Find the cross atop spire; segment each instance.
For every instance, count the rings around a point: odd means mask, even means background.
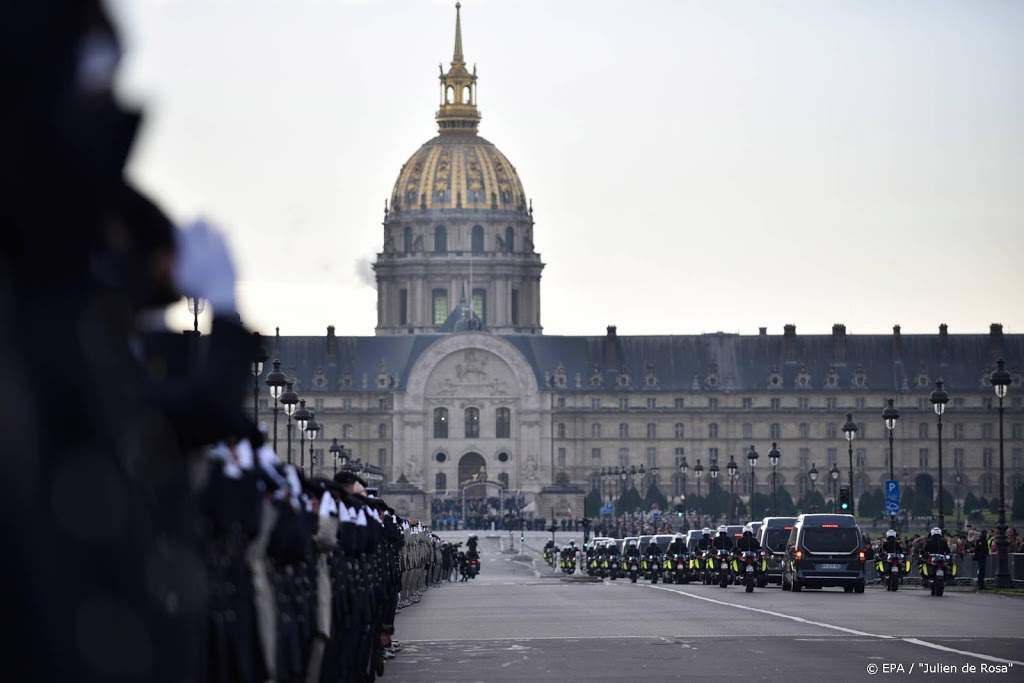
[[[467,70],[463,53],[461,23],[461,2],[456,2],[457,13],[453,57],[448,71],[440,73],[440,108],[435,117],[442,133],[450,132],[475,134],[480,118],[480,114],[476,106],[476,80],[475,67],[472,73]]]

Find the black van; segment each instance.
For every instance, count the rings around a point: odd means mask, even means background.
[[[866,560],[861,532],[853,515],[829,514],[803,514],[798,517],[790,534],[783,563],[781,582],[783,590],[799,591],[803,588],[817,588],[840,586],[847,592],[863,593],[865,589]]]
[[[797,521],[797,517],[767,517],[762,520],[756,536],[761,546],[766,552],[767,571],[761,579],[761,587],[765,587],[768,583],[781,584],[783,561],[786,555],[787,544],[794,526]]]

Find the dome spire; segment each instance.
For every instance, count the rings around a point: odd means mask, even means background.
[[[452,65],[453,64],[460,63],[464,64],[461,30],[461,22],[460,13],[461,3],[457,2],[455,6],[457,11],[455,41]]]
[[[461,3],[456,2],[456,24],[453,57],[447,74],[441,68],[440,81],[440,107],[435,116],[440,132],[468,133],[475,134],[481,116],[476,105],[476,81],[475,66],[472,74],[467,70],[463,53],[461,23]]]

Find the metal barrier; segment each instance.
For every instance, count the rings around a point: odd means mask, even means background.
[[[978,564],[971,556],[960,557],[953,554],[954,561],[958,566],[958,572],[956,577],[953,581],[953,585],[972,586],[977,586]],[[1010,576],[1016,588],[1024,586],[1024,554],[1018,553],[1010,553],[1008,558]],[[998,563],[998,557],[991,554],[986,562],[985,573],[985,583],[993,587]],[[912,556],[910,573],[904,577],[903,582],[910,585],[920,585],[921,577],[918,559]],[[868,584],[881,582],[875,564],[878,559],[868,562],[867,573],[867,580]]]

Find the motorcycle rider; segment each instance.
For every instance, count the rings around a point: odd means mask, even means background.
[[[925,555],[932,554],[944,554],[949,555],[951,551],[949,546],[942,534],[942,530],[937,527],[931,529],[929,538],[924,545],[923,551]]]
[[[696,547],[698,552],[709,550],[713,547],[713,540],[711,536],[711,528],[705,527],[702,531],[702,536],[698,541]]]
[[[716,550],[724,549],[731,551],[733,548],[733,540],[729,536],[725,525],[718,526],[718,535],[712,539],[712,548]]]
[[[687,551],[687,546],[686,541],[682,534],[676,534],[668,547],[666,552],[671,555],[680,554],[685,554]]]
[[[894,553],[901,554],[904,552],[902,544],[897,538],[897,532],[891,529],[886,532],[886,537],[881,546],[881,551],[883,554]]]
[[[761,546],[753,533],[753,527],[749,524],[743,527],[743,535],[735,544],[734,552],[737,553],[747,551],[757,551],[761,550]]]
[[[625,557],[639,557],[641,554],[637,546],[636,541],[630,541],[626,550],[624,554]]]

